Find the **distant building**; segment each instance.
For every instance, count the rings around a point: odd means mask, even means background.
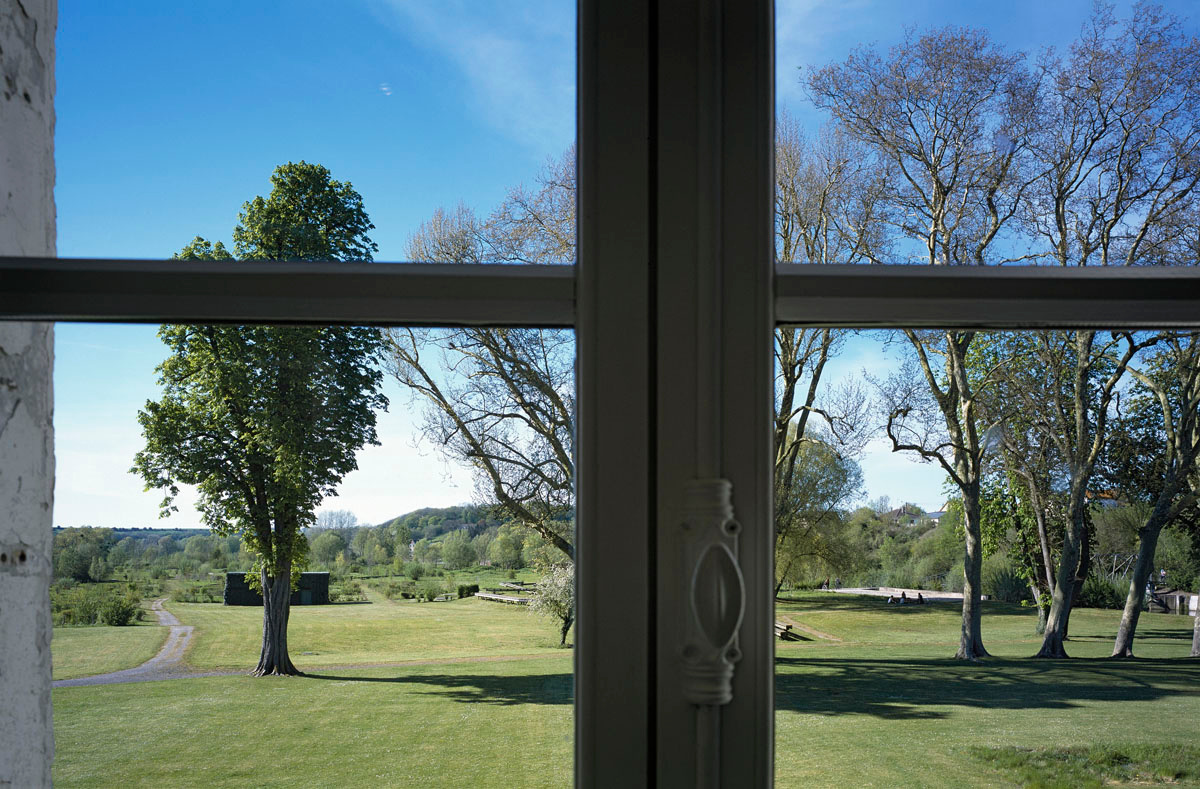
[[[906,503],[894,510],[885,513],[882,517],[885,521],[898,525],[912,525],[925,514],[923,509],[914,504]]]
[[[329,572],[307,572],[301,574],[298,588],[292,592],[290,600],[291,605],[320,605],[329,603]],[[263,598],[259,593],[250,589],[246,582],[246,572],[227,572],[224,593],[224,605],[263,606]]]
[[[1089,490],[1085,492],[1085,498],[1088,504],[1098,506],[1106,509],[1113,508],[1120,506],[1121,502],[1116,492],[1112,490],[1096,491]]]
[[[943,503],[942,507],[938,510],[925,513],[925,516],[935,524],[940,523],[940,519],[946,514],[950,507],[950,502],[948,501]]]

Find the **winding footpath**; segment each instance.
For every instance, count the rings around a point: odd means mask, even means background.
[[[181,661],[193,635],[193,626],[183,626],[176,617],[164,608],[165,597],[152,602],[152,610],[156,615],[159,625],[169,627],[170,631],[167,639],[160,651],[151,659],[136,667],[115,672],[73,679],[53,681],[52,687],[67,687],[101,685],[235,674],[241,672],[225,671],[198,672],[185,668]]]

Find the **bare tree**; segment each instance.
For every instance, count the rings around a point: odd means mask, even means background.
[[[783,326],[776,331],[776,372],[774,434],[775,458],[775,511],[777,584],[781,584],[797,556],[822,555],[822,541],[815,539],[836,516],[835,510],[855,495],[861,478],[846,462],[863,447],[867,398],[861,387],[849,383],[832,389],[822,385],[826,364],[842,347],[848,332]],[[886,248],[886,234],[880,231],[882,180],[869,169],[863,147],[846,135],[828,128],[815,144],[807,139],[797,121],[785,114],[778,119],[776,142],[776,254],[778,262],[807,264],[877,262]],[[814,416],[818,427],[809,426]]]
[[[917,35],[913,31],[884,57],[871,48],[856,49],[845,62],[816,69],[807,82],[815,105],[831,113],[839,128],[871,152],[871,162],[887,175],[881,192],[893,210],[883,215],[906,252],[929,265],[983,265],[1028,259],[1002,236],[1018,212],[1034,174],[1027,169],[1029,138],[1036,114],[1037,85],[1020,55],[1007,53],[982,31],[948,28]],[[966,537],[962,632],[957,656],[968,660],[986,656],[980,628],[981,606],[980,483],[984,450],[977,422],[976,394],[967,369],[967,354],[975,335],[973,331],[904,332],[912,350],[909,380],[894,379],[884,394],[889,401],[888,430],[895,451],[908,451],[940,463],[960,490],[964,506]],[[920,410],[914,403],[923,398],[935,411]],[[906,402],[895,399],[901,393],[914,398]],[[924,395],[913,382],[924,382]]]
[[[573,533],[574,338],[570,332],[559,330],[467,328],[451,329],[386,329],[387,368],[425,407],[423,437],[449,457],[467,463],[475,470],[477,490],[483,500],[498,505],[510,518],[535,531],[571,559],[574,555]],[[534,189],[515,188],[492,216],[483,221],[463,205],[451,212],[438,209],[410,240],[409,255],[412,260],[447,263],[558,263],[574,260],[575,164],[573,149],[545,168]]]
[[[1200,42],[1182,31],[1179,21],[1152,4],[1138,3],[1126,22],[1118,23],[1109,7],[1098,6],[1064,60],[1045,55],[1041,65],[1044,86],[1041,117],[1031,140],[1032,156],[1041,175],[1025,195],[1024,222],[1051,262],[1061,266],[1157,264],[1171,260],[1165,249],[1170,230],[1195,216],[1194,193],[1200,174]],[[1093,331],[1076,331],[1056,342],[1068,342],[1075,369],[1071,411],[1059,420],[1070,478],[1070,518],[1040,657],[1067,657],[1063,645],[1073,598],[1074,580],[1078,576],[1086,526],[1086,493],[1104,437],[1103,431],[1115,381],[1099,368],[1109,366],[1112,342],[1098,341]]]

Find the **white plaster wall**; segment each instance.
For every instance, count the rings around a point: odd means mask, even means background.
[[[52,391],[53,325],[0,322],[0,787],[48,787],[54,747],[50,698],[50,642],[52,630],[48,595],[51,565],[53,471]],[[56,0],[3,0],[0,4],[0,255],[55,256],[55,233],[53,137],[54,123],[54,40],[57,18]]]

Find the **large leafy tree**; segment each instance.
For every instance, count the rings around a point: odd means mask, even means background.
[[[1138,552],[1112,657],[1133,657],[1134,636],[1144,601],[1143,591],[1151,575],[1160,532],[1170,523],[1194,525],[1200,484],[1200,332],[1168,332],[1143,368],[1131,367],[1130,372],[1140,386],[1135,389],[1111,437],[1106,467],[1109,479],[1127,500],[1142,504],[1145,516],[1138,528]]]
[[[305,563],[308,545],[302,530],[315,522],[314,509],[356,465],[355,451],[367,443],[376,444],[375,411],[388,403],[379,391],[382,375],[376,365],[380,335],[371,329],[348,327],[166,325],[158,332],[171,353],[158,369],[163,390],[160,400],[148,402],[138,416],[146,443],[131,469],[145,480],[147,487],[166,490],[163,513],[172,512],[180,484],[195,485],[204,522],[218,534],[238,534],[258,559],[250,576],[260,582],[264,600],[262,650],[254,675],[299,673],[288,656],[287,628],[292,580]],[[282,165],[273,173],[271,195],[246,203],[233,234],[237,258],[266,260],[364,260],[376,249],[366,233],[372,227],[359,196],[348,183],[336,182],[325,167],[301,162]],[[183,259],[232,259],[223,245],[196,238],[175,257]]]

